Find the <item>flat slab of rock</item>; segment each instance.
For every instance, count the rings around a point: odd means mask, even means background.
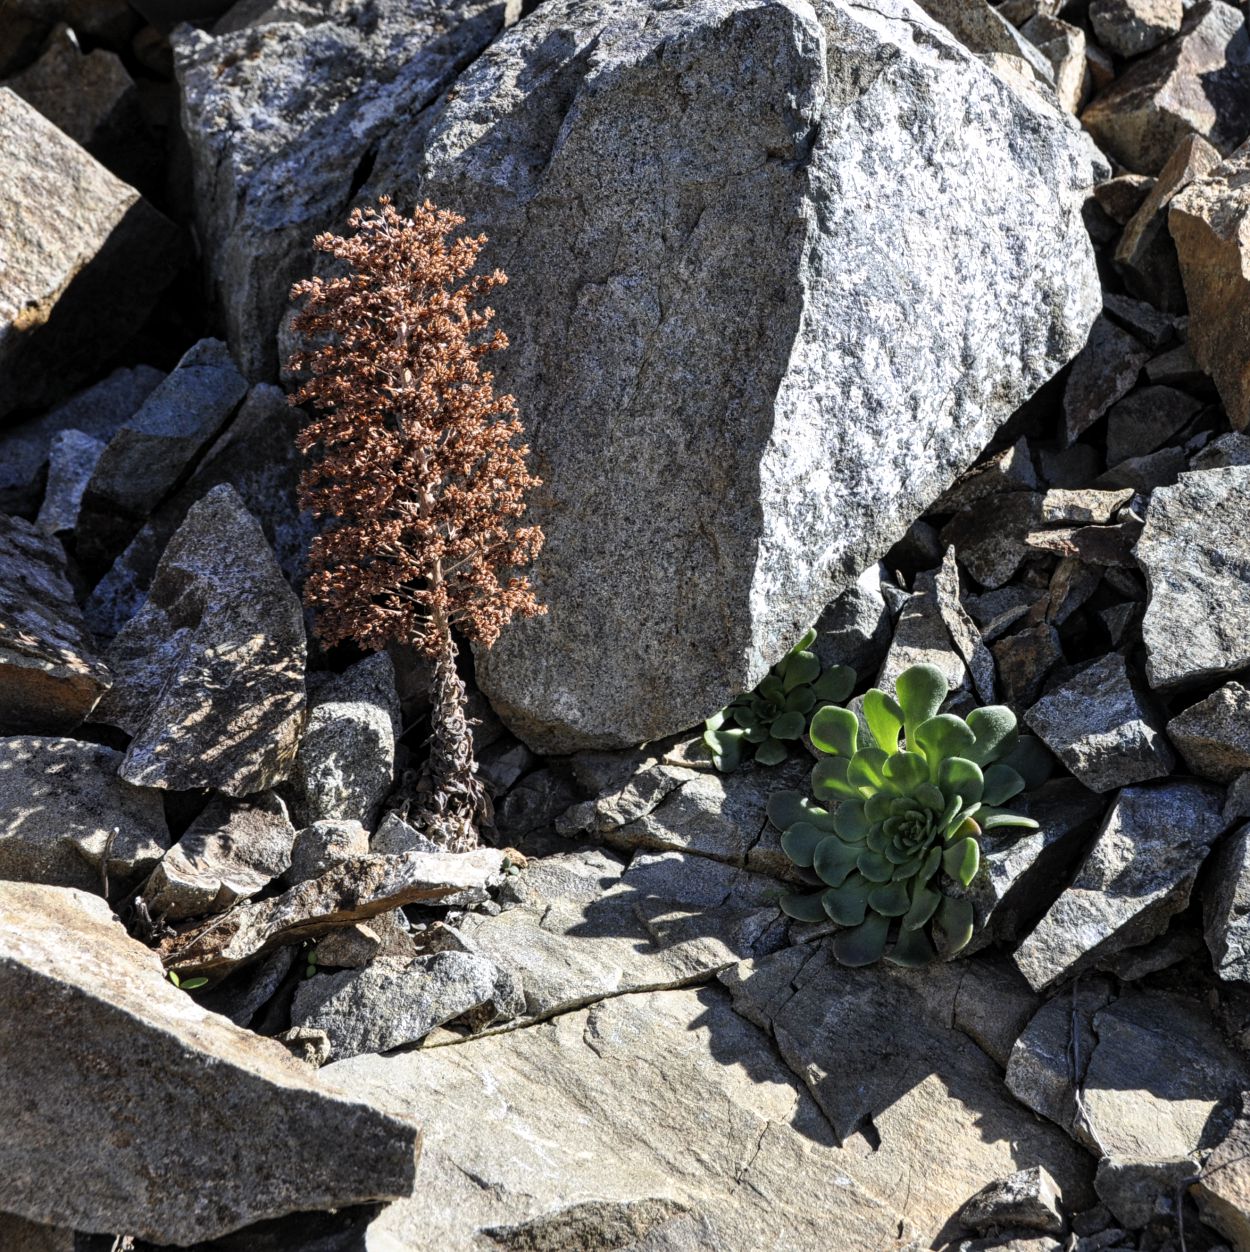
[[[531,418],[529,437],[546,486],[530,510],[548,536],[532,575],[549,615],[514,625],[477,663],[479,681],[506,723],[535,750],[556,752],[646,742],[691,726],[755,684],[838,592],[883,554],[985,447],[994,429],[1082,346],[1101,301],[1079,205],[1098,158],[1070,117],[1035,93],[1019,93],[911,3],[782,5],[731,0],[674,8],[657,0],[563,2],[539,8],[493,43],[416,130],[390,129],[365,188],[461,205],[491,238],[483,258],[511,275],[495,304],[513,344],[497,375]],[[942,243],[917,264],[913,243],[917,224]],[[609,428],[589,434],[586,411],[609,414]],[[873,89],[842,91],[847,75]],[[612,533],[611,553],[589,536]]]
[[[1083,785],[1095,791],[1102,792],[1168,775],[1176,760],[1154,716],[1132,686],[1124,657],[1114,652],[1080,672],[1033,705],[1023,719]]]
[[[409,903],[436,903],[456,894],[484,887],[498,875],[503,865],[503,853],[484,847],[467,853],[428,854],[415,852],[394,856],[358,856],[339,862],[318,877],[304,881],[265,901],[241,903],[225,914],[162,944],[165,965],[179,973],[220,975],[267,954],[277,947],[325,934]]]
[[[1250,375],[1244,349],[1244,330],[1250,312],[1250,148],[1243,146],[1227,162],[1195,182],[1173,200],[1168,215],[1168,228],[1175,243],[1190,313],[1189,343],[1196,359],[1213,378],[1234,429],[1243,430],[1250,426]]]
[[[262,794],[239,802],[214,797],[159,863],[141,892],[151,915],[171,921],[223,911],[239,900],[253,897],[290,867],[292,846],[297,834],[282,800],[273,794]]]
[[[1174,782],[1154,787],[1132,787],[1122,790],[1076,876],[1014,954],[1015,963],[1036,990],[1044,990],[1095,965],[1101,959],[1149,940],[1164,931],[1170,917],[1186,908],[1194,881],[1212,845],[1228,826],[1222,814],[1222,791],[1206,784]]]
[[[1088,1194],[1080,1150],[993,1090],[998,1081],[992,1062],[982,1056],[979,1086],[949,1088],[928,1070],[876,1119],[879,1147],[856,1135],[839,1149],[813,1097],[778,1057],[766,1033],[734,1012],[724,991],[714,986],[621,996],[520,1031],[387,1057],[360,1057],[329,1066],[326,1076],[365,1099],[421,1110],[426,1142],[413,1198],[388,1207],[369,1232],[398,1246],[466,1247],[484,1239],[517,1247],[609,1247],[630,1242],[658,1248],[824,1247],[834,1230],[839,1250],[876,1252],[900,1239],[930,1244],[961,1202],[995,1178],[1014,1171],[1023,1154],[1045,1164],[1077,1204]],[[690,1151],[690,1126],[698,1126],[698,1152]],[[899,1179],[912,1180],[900,1204]]]
[[[190,512],[163,555],[144,607],[115,638],[106,655],[117,681],[93,714],[93,720],[117,726],[133,736],[120,771],[129,782],[177,790],[212,788],[237,798],[269,788],[289,775],[304,717],[305,637],[301,605],[285,580],[260,527],[229,485],[215,487]]]
[[[1150,596],[1141,631],[1147,650],[1147,675],[1152,687],[1168,689],[1224,677],[1250,665],[1250,583],[1243,574],[1250,560],[1250,465],[1182,474],[1176,486],[1157,489],[1152,495],[1144,529],[1135,551],[1149,582]]]
[[[175,273],[181,258],[181,236],[169,221],[9,88],[0,86],[0,234],[6,241],[5,265],[0,282],[0,418],[19,408],[34,408],[54,400],[116,352],[132,336]]]
[[[171,842],[159,792],[133,786],[117,776],[122,754],[104,746],[66,738],[20,736],[0,739],[0,879],[42,883],[99,892],[102,888],[101,863],[108,845],[108,875],[112,885],[133,884],[138,877],[149,873]]]
[[[99,657],[67,578],[65,552],[59,542],[22,519],[0,515],[0,733],[61,733],[71,731],[85,719],[113,679],[108,668]]]
[[[1180,34],[1130,66],[1082,112],[1082,121],[1102,149],[1127,169],[1142,174],[1157,174],[1180,142],[1190,133],[1198,133],[1225,153],[1243,140],[1250,125],[1250,39],[1241,10],[1220,0],[1203,0],[1191,8]]]
[[[0,882],[0,1049],[6,1059],[0,1077],[0,1209],[43,1223],[108,1234],[123,1230],[154,1242],[186,1244],[221,1236],[248,1224],[294,1211],[329,1208],[407,1195],[413,1187],[421,1136],[416,1120],[344,1094],[293,1059],[281,1045],[253,1035],[206,1011],[164,979],[158,957],[125,934],[103,901],[63,889]]]

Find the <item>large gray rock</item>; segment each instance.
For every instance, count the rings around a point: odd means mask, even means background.
[[[497,366],[500,385],[517,394],[544,487],[532,510],[548,537],[532,576],[549,615],[513,625],[479,663],[479,681],[499,712],[531,747],[552,751],[647,741],[689,726],[754,685],[836,593],[879,557],[978,454],[1000,422],[1081,347],[1098,306],[1097,283],[1077,206],[1092,172],[1091,147],[1068,118],[1035,94],[1020,95],[906,0],[871,7],[821,0],[815,6],[716,0],[676,8],[653,0],[560,0],[542,5],[484,52],[422,125],[388,132],[366,189],[461,206],[492,239],[483,258],[512,277],[495,302],[514,345]],[[919,234],[943,244],[916,256]],[[607,415],[591,433],[587,413]]]
[[[1250,768],[1250,690],[1240,683],[1230,682],[1219,688],[1205,699],[1186,709],[1167,723],[1168,735],[1193,773],[1220,783],[1230,784]]]
[[[1100,793],[1167,775],[1176,761],[1151,709],[1144,705],[1130,680],[1124,656],[1114,652],[1086,668],[1033,705],[1024,720],[1084,786]]]
[[[110,439],[84,491],[81,502],[77,536],[80,558],[94,566],[104,566],[129,542],[149,514],[223,428],[246,392],[246,385],[222,341],[207,338],[188,349],[173,370]]]
[[[326,1077],[365,1098],[420,1111],[426,1139],[415,1196],[390,1207],[372,1224],[370,1236],[398,1247],[639,1248],[753,1250],[837,1247],[842,1252],[872,1252],[907,1241],[930,1247],[964,1198],[1027,1162],[1044,1163],[1076,1203],[1090,1197],[1077,1149],[994,1090],[992,1062],[953,1090],[929,1069],[898,1086],[897,1099],[874,1122],[880,1141],[859,1135],[837,1148],[816,1102],[778,1057],[764,1031],[735,1013],[723,991],[710,986],[616,997],[523,1030],[385,1058],[362,1056],[330,1066]],[[929,1058],[946,1068],[942,1052]]]
[[[179,790],[211,787],[236,797],[265,790],[289,775],[305,711],[304,667],[306,647],[301,607],[281,572],[259,526],[230,486],[218,486],[193,507],[165,551],[143,608],[113,641],[106,656],[117,677],[114,685],[93,713],[93,720],[117,726],[133,736],[120,771],[129,782]]]
[[[406,130],[502,28],[508,6],[501,0],[386,0],[372,5],[356,0],[334,0],[310,9],[301,23],[262,12],[255,23],[216,37],[186,26],[173,35],[184,128],[189,140],[196,191],[196,219],[208,263],[213,298],[225,322],[228,337],[249,380],[272,379],[278,370],[275,337],[292,282],[312,268],[310,241],[318,231],[339,225],[383,134],[392,127]]]
[[[108,849],[107,872],[111,885],[132,884],[137,875],[149,873],[170,843],[160,793],[131,785],[117,777],[122,754],[110,748],[73,739],[23,736],[0,739],[0,878],[101,891],[101,864]]]
[[[1102,149],[1131,172],[1157,174],[1185,135],[1197,132],[1225,153],[1242,141],[1250,127],[1250,41],[1241,10],[1222,0],[1202,0],[1191,8],[1180,33],[1127,69],[1083,111],[1082,120]]]
[[[171,920],[222,912],[238,900],[253,897],[289,868],[296,831],[289,820],[284,803],[274,794],[263,794],[239,802],[214,797],[165,855],[141,891],[151,915]]]
[[[1186,908],[1195,879],[1213,843],[1226,829],[1220,790],[1206,784],[1174,782],[1151,788],[1132,787],[1122,790],[1076,876],[1013,955],[1017,965],[1033,987],[1041,991],[1077,974],[1110,955],[1149,940],[1166,929],[1169,918]]]
[[[281,1045],[251,1034],[199,1006],[165,979],[157,956],[127,936],[104,902],[75,891],[0,882],[0,1122],[0,1209],[40,1222],[111,1235],[120,1230],[157,1243],[188,1244],[217,1237],[256,1221],[294,1211],[329,1208],[407,1195],[413,1186],[421,1134],[415,1121],[349,1097],[290,1057]]]
[[[1250,465],[1182,474],[1177,485],[1158,489],[1152,495],[1145,526],[1136,548],[1137,559],[1148,578],[1150,597],[1141,631],[1147,651],[1147,675],[1152,687],[1167,689],[1230,675],[1250,664],[1250,582],[1243,573],[1250,560]]]
[[[1180,30],[1183,16],[1182,0],[1090,0],[1089,18],[1095,34],[1104,47],[1122,57],[1132,57],[1148,51],[1162,43]]]
[[[132,188],[120,181],[10,89],[0,88],[0,235],[5,241],[5,263],[0,275],[0,419],[19,408],[34,408],[58,398],[118,350],[132,336],[178,268],[181,246],[179,231]]]
[[[0,733],[70,732],[84,720],[113,680],[110,671],[97,654],[67,577],[65,553],[59,542],[22,519],[0,515]]]
[[[1250,1118],[1243,1093],[1236,1121],[1227,1134],[1206,1160],[1206,1167],[1192,1189],[1204,1221],[1230,1239],[1236,1252],[1246,1252],[1250,1247]]]
[[[1212,871],[1207,877],[1203,890],[1204,932],[1215,970],[1220,978],[1229,981],[1250,982],[1250,825],[1246,825],[1229,836],[1219,847],[1212,860]]]

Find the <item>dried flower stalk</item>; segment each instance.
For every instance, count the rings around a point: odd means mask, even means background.
[[[305,598],[315,613],[317,633],[329,645],[351,639],[371,650],[393,642],[413,645],[434,661],[432,754],[419,792],[426,830],[447,846],[472,847],[490,812],[475,766],[451,628],[489,647],[512,617],[543,613],[526,578],[515,571],[531,562],[543,543],[541,528],[519,525],[528,491],[540,481],[529,472],[514,396],[494,394],[493,375],[480,367],[483,356],[507,347],[506,335],[490,326],[494,310],[475,305],[507,277],[500,271],[470,276],[487,237],[447,238],[465,219],[428,202],[406,218],[383,197],[378,207],[353,210],[347,235],[319,234],[313,247],[339,261],[335,277],[314,277],[295,284],[290,295],[303,303],[292,324],[305,346],[291,356],[290,368],[306,378],[291,401],[312,406],[316,413],[297,438],[310,463],[301,476],[300,503],[327,524],[310,546]]]

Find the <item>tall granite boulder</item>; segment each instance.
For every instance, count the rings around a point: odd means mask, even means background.
[[[505,720],[530,746],[550,752],[638,743],[689,726],[759,680],[838,591],[850,585],[975,458],[1004,419],[1083,346],[1101,298],[1079,207],[1098,157],[1072,120],[1032,91],[1020,94],[910,2],[705,0],[676,7],[656,0],[548,0],[489,47],[418,124],[388,130],[361,198],[389,191],[403,207],[424,196],[467,213],[469,229],[491,235],[484,263],[503,266],[512,280],[494,302],[514,346],[497,362],[500,385],[517,394],[543,487],[531,511],[548,536],[533,577],[549,615],[512,626],[479,664],[479,682]]]

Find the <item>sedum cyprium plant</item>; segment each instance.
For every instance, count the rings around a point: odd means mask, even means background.
[[[810,629],[797,644],[771,671],[752,692],[740,696],[705,722],[704,741],[711,751],[714,767],[723,772],[731,772],[753,751],[755,760],[762,765],[777,765],[786,759],[789,745],[802,739],[813,713],[827,704],[843,702],[854,688],[856,672],[845,666],[833,666],[824,671],[817,655],[809,649],[816,637],[816,629]]]
[[[846,966],[868,965],[883,957],[901,966],[919,966],[964,949],[973,934],[974,908],[964,893],[980,869],[980,835],[985,831],[1008,826],[1035,828],[1038,823],[1000,807],[1046,776],[1045,756],[1036,741],[1019,738],[1015,715],[1003,705],[975,709],[965,718],[938,712],[948,692],[945,676],[932,665],[916,665],[898,675],[895,699],[875,687],[864,696],[863,710],[873,743],[859,746],[860,720],[851,709],[821,708],[812,719],[809,737],[822,756],[810,774],[815,803],[796,791],[775,792],[769,802],[769,818],[782,832],[782,848],[799,867],[813,870],[823,886],[813,894],[790,894],[779,902],[788,916],[808,922],[831,920],[846,928],[833,939],[834,956]]]

